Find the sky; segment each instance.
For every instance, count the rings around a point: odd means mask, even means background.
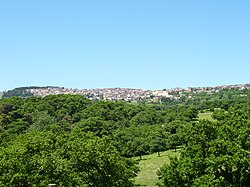
[[[81,89],[86,88],[102,88],[119,87],[126,88],[159,89],[181,87],[214,86],[218,85],[250,83],[250,0],[203,0],[83,0],[0,0],[0,91],[3,91],[24,86],[58,86]]]

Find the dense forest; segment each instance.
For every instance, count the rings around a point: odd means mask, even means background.
[[[139,171],[134,156],[140,157],[152,153],[156,153],[160,156],[161,151],[181,147],[181,158],[172,158],[170,165],[164,165],[158,173],[160,180],[159,186],[249,186],[250,182],[250,122],[249,115],[250,109],[249,90],[224,90],[213,95],[201,93],[195,95],[191,98],[187,95],[178,100],[167,100],[152,104],[104,101],[91,101],[79,95],[52,95],[44,97],[13,97],[0,99],[0,186],[46,186],[50,183],[54,183],[59,186],[108,187],[114,186],[125,187],[134,186],[133,179]],[[196,120],[199,112],[212,111],[213,121],[203,120]]]

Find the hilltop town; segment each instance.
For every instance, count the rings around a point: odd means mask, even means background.
[[[132,101],[136,101],[145,100],[151,96],[151,91],[149,90],[136,89],[124,88],[113,88],[93,89],[76,89],[60,87],[49,87],[47,88],[43,88],[27,89],[27,91],[31,93],[35,96],[45,96],[49,95],[66,94],[73,94],[82,95],[92,100],[119,100]]]
[[[121,88],[108,88],[86,89],[78,89],[59,87],[48,86],[46,87],[26,87],[16,88],[12,90],[3,93],[3,97],[18,96],[23,96],[21,97],[30,96],[39,96],[44,97],[48,95],[69,94],[73,94],[82,95],[91,100],[113,100],[136,101],[156,101],[162,98],[175,99],[179,99],[184,95],[191,97],[194,94],[198,93],[202,93],[202,92],[211,94],[219,92],[220,90],[231,89],[242,90],[250,88],[250,84],[238,84],[234,85],[227,85],[211,87],[190,87],[186,89],[182,88],[178,88],[157,90],[145,90],[141,89]]]

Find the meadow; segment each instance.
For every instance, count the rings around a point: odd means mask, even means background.
[[[202,113],[199,113],[198,115],[198,119],[201,120],[207,120],[214,121],[214,119],[212,117],[212,112],[206,112]]]
[[[156,153],[148,155],[143,156],[138,165],[139,165],[140,171],[135,179],[135,185],[138,186],[156,187],[157,185],[158,179],[157,172],[160,168],[162,166],[165,164],[169,164],[170,162],[169,158],[171,157],[178,156],[180,155],[180,151],[177,149],[176,153],[174,150],[170,150],[163,152],[160,153],[160,156]],[[139,157],[136,157],[134,158],[139,160]]]

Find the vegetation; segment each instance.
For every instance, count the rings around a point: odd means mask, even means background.
[[[208,120],[213,121],[214,119],[212,117],[213,112],[203,112],[198,114],[198,119],[201,120]]]
[[[38,97],[19,98],[19,97],[4,98],[0,100],[0,186],[30,186],[34,185],[39,186],[45,186],[49,183],[55,183],[61,186],[124,186],[128,187],[133,185],[133,179],[138,171],[135,161],[131,157],[138,156],[142,159],[144,155],[156,152],[160,157],[160,152],[177,146],[184,143],[185,139],[183,134],[182,127],[188,125],[196,113],[196,111],[187,107],[163,108],[156,108],[148,106],[134,105],[118,102],[94,101],[90,101],[79,95],[53,95],[42,98]]]
[[[32,89],[36,89],[39,88],[43,89],[44,88],[58,88],[53,86],[39,87],[35,86],[31,86],[29,87],[23,87],[15,88],[11,90],[9,90],[5,92],[4,91],[2,96],[6,98],[11,97],[29,97],[34,95],[30,92],[26,90]],[[1,92],[0,94],[0,99],[1,97]]]
[[[140,170],[140,171],[138,174],[135,178],[135,182],[136,186],[143,186],[152,187],[156,187],[158,182],[159,182],[157,174],[157,172],[163,164],[169,164],[170,162],[169,158],[177,156],[179,156],[180,152],[179,151],[175,152],[174,150],[167,150],[169,151],[161,152],[161,156],[159,157],[157,153],[152,154],[144,156],[142,161],[141,159],[138,165]],[[134,158],[137,159],[138,159],[138,157]]]
[[[249,111],[250,101],[249,90],[244,91],[244,97],[238,95],[239,91],[226,90],[225,92],[207,95],[198,93],[191,98],[187,97],[180,100],[172,101],[167,100],[157,104],[138,103],[134,104],[123,102],[99,101],[91,101],[79,95],[52,95],[44,97],[13,97],[0,99],[0,186],[45,186],[49,183],[55,183],[61,186],[81,186],[85,187],[96,186],[122,186],[126,187],[134,186],[134,176],[137,184],[155,185],[157,179],[156,171],[161,168],[157,173],[160,179],[159,186],[234,186],[245,187],[250,183],[250,141],[249,137],[250,127]],[[179,155],[178,146],[183,146],[180,156],[171,158],[169,162],[167,155]],[[137,156],[138,160],[132,159]],[[161,167],[165,161],[165,165]]]
[[[218,121],[209,121],[205,120],[198,123],[193,124],[187,135],[188,142],[179,159],[175,158],[171,159],[170,165],[164,165],[161,169],[159,173],[162,182],[160,186],[217,186],[240,187],[245,187],[250,185],[250,177],[249,173],[250,169],[250,135],[249,137],[250,129],[250,103],[246,99],[246,103],[238,104],[231,107],[226,111],[220,109],[215,111],[212,116]]]
[[[12,90],[10,90],[6,92],[3,93],[3,97],[10,97],[16,96],[25,97],[34,95],[30,93],[31,92],[26,91],[27,87],[19,87],[21,88],[16,88]]]

